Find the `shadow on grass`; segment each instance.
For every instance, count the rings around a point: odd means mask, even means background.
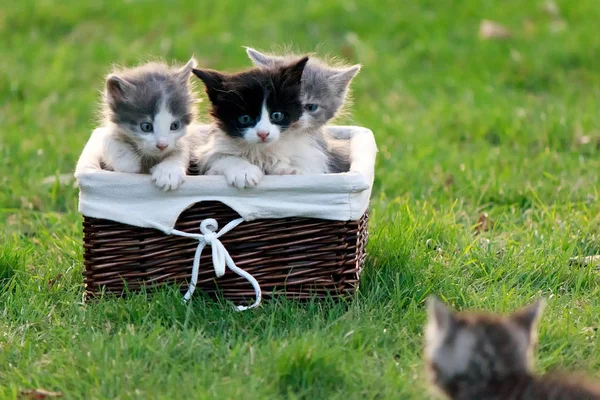
[[[278,380],[278,389],[282,396],[288,398],[293,394],[293,398],[304,399],[324,399],[329,398],[346,387],[343,373],[338,370],[337,364],[331,360],[332,358],[330,352],[324,351],[310,347],[303,343],[287,349],[285,353],[279,356],[276,363],[279,377]]]
[[[144,289],[137,293],[126,292],[124,298],[109,294],[104,294],[87,301],[88,315],[98,326],[103,326],[105,321],[110,321],[114,328],[123,327],[129,324],[140,326],[158,324],[166,328],[201,330],[205,336],[232,338],[242,337],[248,340],[269,338],[273,339],[282,338],[311,329],[325,328],[346,313],[352,300],[335,300],[330,298],[299,301],[279,296],[264,301],[259,308],[242,312],[235,311],[233,303],[220,296],[213,298],[199,291],[195,292],[191,301],[185,304],[179,286],[163,286],[158,288]]]

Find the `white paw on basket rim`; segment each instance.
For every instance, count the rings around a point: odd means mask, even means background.
[[[200,234],[189,233],[173,229],[170,234],[196,239],[199,243],[194,258],[190,284],[187,292],[184,296],[184,302],[189,301],[195,290],[198,278],[201,254],[205,246],[208,245],[212,247],[212,260],[216,276],[220,277],[224,275],[226,266],[233,272],[249,281],[254,288],[256,297],[255,302],[249,306],[236,306],[236,310],[241,311],[247,310],[259,306],[262,298],[260,286],[254,277],[242,269],[237,267],[226,249],[219,238],[239,225],[245,219],[239,218],[231,221],[218,232],[218,222],[214,219],[210,218],[202,221],[200,225]]]

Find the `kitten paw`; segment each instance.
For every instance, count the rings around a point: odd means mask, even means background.
[[[248,187],[253,187],[259,184],[262,180],[264,175],[260,168],[259,168],[254,165],[250,165],[237,169],[232,169],[225,172],[225,176],[228,183],[236,188],[241,189]]]
[[[186,175],[185,168],[181,167],[181,165],[176,165],[168,163],[161,163],[151,168],[150,172],[152,175],[152,180],[158,188],[164,191],[173,190],[177,189],[184,182]]]
[[[271,175],[299,175],[303,173],[300,170],[289,165],[279,165],[275,166],[271,173]]]

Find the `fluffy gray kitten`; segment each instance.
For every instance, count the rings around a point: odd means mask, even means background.
[[[311,131],[315,140],[315,145],[321,149],[327,165],[325,172],[339,173],[348,171],[350,166],[349,153],[349,147],[347,141],[332,139],[323,128],[326,124],[336,117],[343,108],[348,93],[350,82],[360,70],[360,64],[348,67],[334,67],[315,57],[311,57],[303,71],[301,87],[301,98],[304,108],[303,114],[300,119],[301,129]],[[298,57],[292,54],[281,56],[265,54],[248,47],[246,49],[247,54],[254,64],[260,67],[270,67],[284,65]]]
[[[537,339],[537,325],[544,303],[540,301],[509,315],[501,315],[489,313],[455,312],[434,297],[429,302],[428,321],[425,331],[425,357],[432,382],[449,398],[459,400],[540,400],[544,399],[565,400],[589,400],[600,399],[600,389],[584,382],[570,377],[547,375],[540,376],[532,373],[533,354]]]
[[[113,71],[106,79],[103,113],[106,133],[102,155],[102,165],[117,172],[136,173],[151,173],[154,184],[163,190],[174,190],[184,182],[190,157],[190,148],[188,128],[194,119],[196,98],[189,80],[192,70],[197,64],[193,57],[185,66],[178,68],[170,67],[162,63],[150,63],[133,68]]]

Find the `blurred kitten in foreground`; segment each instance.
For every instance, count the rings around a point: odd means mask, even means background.
[[[545,399],[568,400],[600,399],[600,389],[575,378],[553,375],[535,376],[532,371],[534,350],[537,340],[537,324],[542,312],[544,303],[540,301],[509,315],[503,315],[488,313],[455,312],[435,297],[428,300],[428,320],[425,331],[425,357],[431,380],[438,389],[450,399],[471,400],[538,400]]]

